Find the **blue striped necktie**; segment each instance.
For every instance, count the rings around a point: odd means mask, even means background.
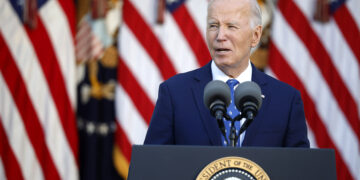
[[[234,102],[234,90],[236,85],[240,83],[235,79],[230,79],[225,83],[227,83],[231,90],[231,102],[227,109],[227,113],[231,118],[235,118],[236,116],[240,114],[238,110],[236,108]],[[230,142],[230,140],[228,138],[230,134],[231,121],[225,120],[225,118],[224,117],[224,121],[226,132],[226,139],[227,137],[229,144]],[[237,131],[237,133],[240,128],[240,122],[238,121],[236,122],[235,123],[235,127]],[[222,137],[223,146],[227,146],[226,142],[223,136]],[[239,145],[240,138],[239,137],[237,144],[238,147]]]

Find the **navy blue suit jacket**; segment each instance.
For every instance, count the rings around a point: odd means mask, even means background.
[[[210,113],[203,103],[203,93],[205,85],[212,80],[211,63],[209,63],[203,67],[189,72],[176,75],[162,83],[159,88],[158,98],[145,140],[144,144],[167,144],[190,145],[222,145],[221,136],[221,132],[215,119]],[[259,71],[252,65],[252,81],[256,82],[261,88],[262,93],[265,97],[257,116],[248,128],[242,146],[281,147],[309,147],[309,142],[307,136],[307,128],[304,115],[303,105],[299,91],[292,87],[269,76]]]

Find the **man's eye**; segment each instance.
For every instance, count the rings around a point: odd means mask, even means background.
[[[232,25],[230,25],[229,28],[232,29],[237,29],[237,27]]]
[[[210,23],[209,28],[217,28],[217,25],[213,24],[211,24]]]

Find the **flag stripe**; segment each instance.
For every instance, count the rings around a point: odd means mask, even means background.
[[[83,31],[84,32],[81,36],[78,32],[76,42],[77,43],[76,48],[76,55],[79,60],[88,60],[95,59],[99,58],[102,54],[103,52],[103,48],[104,48],[102,43],[97,36],[95,36],[87,22],[82,23],[87,25],[83,25],[81,26],[79,31]],[[87,29],[88,27],[88,31],[84,31],[84,29]]]
[[[149,27],[144,21],[141,16],[137,11],[129,0],[124,0],[123,11],[123,15],[124,21],[134,34],[158,67],[164,79],[167,79],[176,74],[175,68],[173,66],[167,54],[162,47],[158,40]]]
[[[161,26],[161,24],[157,24],[157,15],[160,13],[164,13],[164,11],[159,12],[157,8],[158,7],[158,3],[162,3],[158,0],[146,0],[148,1],[140,0],[126,0],[131,3],[132,7],[129,8],[134,8],[134,10],[136,10],[139,16],[145,24],[149,26],[150,30],[155,31],[156,28],[160,26]],[[124,3],[123,8],[123,13],[124,15],[124,10],[126,10],[127,6],[126,7]],[[165,23],[166,21],[166,17],[164,17]]]
[[[207,12],[208,0],[189,0],[187,1],[186,2],[186,6],[193,20],[200,31],[201,35],[205,42],[206,31],[207,23]]]
[[[91,52],[92,54],[91,47],[92,46],[89,46],[85,45],[87,46],[82,46],[82,48],[76,51],[77,58],[80,60],[87,60],[91,58]],[[80,44],[79,46],[81,46]]]
[[[42,131],[38,131],[42,129],[42,128],[27,91],[24,82],[16,65],[8,49],[7,48],[2,36],[0,34],[0,54],[2,58],[0,60],[0,70],[2,73],[9,88],[13,98],[19,110],[25,126],[26,131],[29,137],[42,168],[45,179],[61,179],[56,169],[53,161],[45,142],[45,137]]]
[[[70,30],[69,25],[64,13],[56,0],[49,0],[40,10],[40,16],[47,31],[52,44],[54,48],[54,51],[58,60],[59,66],[63,76],[64,76],[67,93],[69,95],[69,99],[71,103],[71,108],[74,109],[76,104],[75,102],[76,98],[76,78],[76,74],[75,70],[76,64],[75,65],[74,45],[74,41]],[[58,28],[59,26],[64,28]]]
[[[280,0],[278,4],[281,12],[283,13],[285,18],[289,24],[306,46],[308,49],[314,60],[317,64],[323,75],[339,105],[357,136],[357,142],[360,142],[360,120],[358,114],[358,110],[355,101],[344,84],[332,62],[331,59],[318,38],[308,23],[308,22],[302,13],[293,1]],[[301,24],[294,20],[294,18],[302,22]]]
[[[141,86],[138,83],[134,77],[133,73],[130,71],[122,59],[120,58],[119,62],[118,71],[118,80],[119,82],[130,97],[133,102],[136,102],[135,105],[137,109],[142,117],[146,122],[148,125],[150,122],[151,118],[154,107],[154,105],[148,97]]]
[[[72,0],[56,0],[57,1],[58,1],[62,8],[61,8],[64,12],[64,14],[66,14],[67,19],[72,35],[73,39],[73,43],[71,44],[74,44],[74,39],[76,31],[76,21],[75,12],[75,8],[74,4]],[[51,0],[54,1],[56,1],[55,0]]]
[[[358,10],[358,9],[360,6],[360,1],[354,0],[347,0],[346,3],[347,8],[349,11],[351,15],[355,21],[358,28],[359,30],[360,28],[360,14]]]
[[[127,52],[125,53],[119,53],[130,72],[133,72],[133,75],[136,80],[143,89],[146,94],[154,105],[157,97],[158,86],[163,80],[162,76],[159,71],[158,68],[152,59],[148,55],[143,48],[127,27],[124,23],[121,34],[122,39],[120,43],[120,52]],[[134,59],[141,59],[141,61],[134,61]]]
[[[1,156],[0,157],[0,179],[7,180],[6,175],[4,168],[3,163]]]
[[[93,35],[91,35],[91,45],[90,43],[91,51],[91,56],[90,58],[98,59],[102,57],[100,57],[103,53],[103,51],[104,47],[101,41],[97,36]]]
[[[82,23],[78,26],[80,26],[82,27],[79,27],[79,31],[77,32],[76,41],[77,46],[76,47],[76,52],[80,52],[84,49],[82,48],[89,48],[89,46],[87,46],[89,42],[92,42],[93,36],[91,36],[92,32],[90,27],[84,19],[83,19]]]
[[[58,61],[55,55],[53,47],[50,40],[47,32],[39,16],[37,18],[38,26],[36,31],[33,31],[26,26],[26,31],[28,36],[32,43],[42,69],[46,79],[56,107],[61,121],[62,126],[71,149],[74,156],[76,160],[78,156],[78,147],[77,132],[75,122],[75,114],[72,108],[65,86],[65,82],[62,74],[60,69]]]
[[[308,124],[307,123],[308,129],[308,137],[310,144],[310,148],[319,148],[319,146],[318,146],[316,141],[316,137],[313,131],[314,130],[310,128]],[[306,120],[307,122],[309,121],[307,120]]]
[[[209,52],[200,32],[195,24],[186,7],[185,4],[182,4],[172,13],[174,18],[189,44],[192,50],[195,55],[200,66],[203,66],[208,63],[211,59]]]
[[[316,142],[319,147],[326,148],[330,148],[335,149],[336,153],[337,173],[339,179],[353,179],[347,167],[337,149],[328,134],[328,132],[316,110],[316,107],[314,103],[307,92],[307,91],[302,83],[291,68],[283,57],[272,43],[270,53],[270,59],[269,64],[272,70],[280,80],[288,83],[299,90],[300,90],[304,104],[305,114],[308,123],[315,134]]]
[[[195,55],[192,50],[188,42],[183,40],[185,39],[183,32],[179,29],[176,21],[170,11],[165,11],[165,18],[164,16],[165,22],[160,25],[154,25],[153,32],[156,33],[156,36],[162,44],[162,46],[169,56],[170,59],[175,68],[176,72],[184,72],[192,70],[195,68],[199,67],[199,65]]]
[[[2,124],[7,135],[9,144],[15,155],[16,159],[21,160],[20,166],[25,179],[35,179],[40,180],[44,179],[42,170],[33,148],[30,140],[27,134],[19,112],[12,98],[10,91],[7,86],[1,72],[0,73],[0,90],[1,94],[0,113]]]
[[[5,132],[4,128],[2,124],[1,115],[0,117],[0,156],[3,164],[6,164],[6,166],[4,166],[5,171],[5,175],[7,178],[8,179],[18,179],[16,180],[24,179],[20,168],[19,163],[16,158],[13,151],[12,150],[8,141],[8,138]]]
[[[345,5],[344,5],[340,7],[339,7],[337,11],[335,12],[334,17],[339,28],[342,32],[342,34],[345,38],[350,48],[356,57],[358,62],[358,66],[360,67],[360,32],[358,28],[357,29],[356,24]]]
[[[89,40],[85,39],[83,38],[90,37],[89,35],[88,37],[88,33],[92,32],[91,29],[91,28],[87,20],[87,16],[84,16],[80,21],[78,24],[78,30],[76,34],[75,40],[78,41],[85,41],[85,42]],[[77,41],[76,43],[78,43]]]
[[[116,89],[116,103],[115,105],[118,110],[117,112],[116,110],[116,117],[120,125],[126,134],[130,143],[133,144],[142,144],[144,141],[146,132],[148,125],[145,121],[141,116],[134,103],[124,89],[121,84],[119,84]]]
[[[83,18],[80,23],[79,26],[78,31],[76,37],[76,42],[77,46],[76,47],[76,51],[81,51],[83,48],[84,47],[88,48],[89,42],[92,42],[93,38],[94,40],[93,33],[90,26],[85,18]]]
[[[119,124],[119,123],[116,123],[116,128],[117,130],[115,134],[116,142],[117,144],[120,148],[127,161],[130,162],[131,156],[131,151],[132,149],[131,144],[128,139],[126,134],[122,128]],[[116,121],[118,122],[118,120]]]

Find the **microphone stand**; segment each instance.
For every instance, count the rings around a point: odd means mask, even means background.
[[[242,133],[245,131],[252,122],[255,117],[253,112],[251,111],[247,111],[246,115],[245,112],[243,115],[239,115],[236,117],[235,118],[236,121],[240,121],[243,118],[245,118],[245,121],[240,128],[239,132],[236,136],[235,141],[236,143]]]
[[[233,119],[229,116],[227,114],[224,116],[226,120],[230,120],[231,122],[230,132],[229,136],[230,144],[228,142],[228,146],[235,147],[237,146],[238,140],[240,136],[247,128],[251,123],[254,118],[253,114],[248,112],[248,114],[246,115],[239,115],[237,116]],[[243,124],[240,128],[239,132],[237,134],[236,132],[235,123],[236,121],[240,121],[242,118],[246,118],[245,122]]]
[[[227,146],[236,147],[236,143],[235,138],[236,140],[236,135],[235,120],[231,118],[231,117],[226,114],[226,116],[224,116],[226,120],[231,121],[230,132],[229,137],[230,143],[226,143],[229,145]],[[224,135],[225,139],[227,139],[226,136],[225,137]]]
[[[238,136],[240,136],[241,133],[240,133],[237,135],[236,133],[235,122],[240,120],[241,118],[242,120],[242,116],[240,115],[236,116],[234,119],[229,116],[230,115],[224,114],[224,118],[227,120],[231,121],[230,132],[229,137],[230,143],[227,144],[229,145],[227,146],[236,147]],[[226,136],[224,136],[226,141],[227,141],[227,140]]]
[[[222,134],[225,138],[224,138],[227,144],[229,144],[229,143],[226,137],[226,132],[223,119],[224,118],[226,119],[231,118],[225,113],[222,112],[224,111],[223,106],[215,106],[214,108],[220,110],[215,111],[215,117],[217,121]]]
[[[230,120],[231,122],[230,132],[229,137],[230,143],[228,143],[228,139],[227,141],[224,125],[222,131],[228,146],[235,147],[236,147],[238,140],[240,136],[248,127],[252,122],[255,117],[256,113],[254,113],[254,107],[248,106],[250,107],[246,107],[246,111],[242,111],[245,113],[242,113],[234,118],[234,119],[225,113],[224,112],[223,116],[226,120]],[[236,133],[235,123],[236,121],[240,121],[243,118],[245,118],[245,122],[242,124],[238,133]]]
[[[234,143],[232,142],[230,137],[229,136],[230,142],[229,144],[227,137],[226,139],[226,134],[224,124],[222,119],[221,117],[222,126],[223,124],[223,129],[219,128],[222,130],[222,133],[226,142],[229,147],[231,143],[232,144]],[[223,116],[226,120],[232,120],[232,119],[228,114],[224,113]]]
[[[236,133],[235,122],[232,118],[231,122],[230,133],[229,137],[230,141],[230,146],[232,147],[236,147],[236,143],[235,138],[236,140]]]

